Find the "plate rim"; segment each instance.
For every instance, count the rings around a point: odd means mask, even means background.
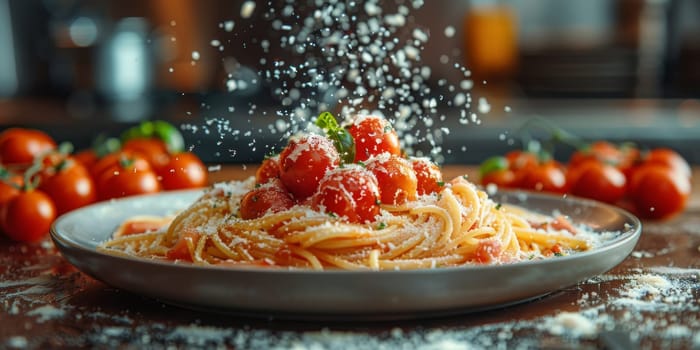
[[[282,319],[317,320],[376,321],[438,317],[503,308],[537,299],[604,273],[623,262],[634,249],[642,233],[642,221],[624,209],[596,201],[570,196],[565,197],[528,191],[501,191],[512,200],[536,197],[541,206],[548,207],[550,202],[566,201],[570,204],[556,206],[565,214],[574,214],[575,208],[603,207],[614,212],[620,227],[603,225],[597,232],[620,231],[617,235],[591,250],[564,256],[499,264],[451,266],[447,267],[400,270],[327,270],[199,265],[158,260],[143,257],[121,256],[96,250],[104,231],[92,238],[91,246],[84,243],[92,237],[70,237],[60,231],[61,224],[89,210],[104,210],[98,207],[118,206],[145,199],[156,200],[163,196],[191,196],[193,201],[203,189],[170,191],[97,203],[63,215],[55,221],[51,228],[51,238],[63,256],[81,271],[111,286],[158,300],[165,303],[198,311],[206,310],[243,316],[276,317]],[[128,270],[113,271],[112,264],[120,264],[174,278],[182,278],[203,283],[175,292],[140,281],[150,278],[163,278],[144,272],[133,280]],[[340,290],[341,296],[331,296],[359,309],[350,309],[323,294],[310,299],[304,294],[304,282],[337,283],[356,292],[365,292],[369,295],[349,296],[347,290]],[[298,305],[288,305],[272,299],[271,293],[261,288],[277,281],[301,284],[283,293],[284,299],[295,300]],[[227,300],[229,291],[221,292],[224,287],[235,289],[234,294],[266,294],[260,299],[247,299],[248,304]],[[492,296],[469,283],[481,283],[484,277],[490,292],[502,293]],[[433,284],[454,289],[440,290],[437,295],[418,294],[422,292],[434,293]],[[551,280],[539,281],[548,276],[552,268],[558,269]],[[325,286],[325,291],[338,292],[338,286]],[[215,288],[204,294],[196,288]],[[573,276],[564,274],[567,268],[574,269]],[[220,278],[235,280],[220,285]],[[519,286],[519,290],[508,290],[508,285]],[[580,260],[590,266],[578,268]],[[96,263],[95,258],[103,267],[88,266]],[[105,276],[106,270],[117,276]],[[398,289],[391,282],[404,285]],[[466,296],[476,300],[463,301]],[[201,302],[202,295],[210,299]],[[118,214],[110,223],[121,218]],[[166,205],[157,210],[168,210]],[[427,280],[431,286],[421,284]],[[127,212],[124,218],[134,215]],[[418,290],[404,291],[412,287]]]

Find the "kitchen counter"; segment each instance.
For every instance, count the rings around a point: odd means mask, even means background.
[[[408,349],[535,348],[551,349],[596,348],[619,349],[637,348],[668,349],[700,347],[700,172],[700,168],[695,168],[692,197],[685,212],[670,220],[661,222],[645,221],[641,237],[634,251],[620,265],[605,273],[535,300],[494,310],[442,317],[395,321],[351,322],[316,322],[201,312],[169,305],[108,286],[78,271],[59,254],[49,240],[36,245],[18,244],[0,239],[0,348],[226,348],[363,349],[367,348]],[[226,165],[212,174],[211,181],[243,178],[254,173],[254,166]],[[444,168],[446,177],[475,173],[474,167],[450,165]]]

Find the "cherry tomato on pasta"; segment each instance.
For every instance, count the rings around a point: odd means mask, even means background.
[[[479,242],[475,252],[474,253],[474,260],[479,263],[484,264],[492,263],[498,260],[502,253],[502,247],[501,242],[495,239],[491,239],[487,240],[482,240]]]
[[[280,173],[279,156],[275,156],[273,157],[269,157],[264,159],[260,166],[256,171],[255,178],[257,184],[263,184],[268,182],[272,179],[278,178],[280,177]]]
[[[417,191],[417,179],[412,166],[407,160],[398,156],[386,153],[369,158],[366,163],[366,168],[375,175],[380,189],[380,199],[382,203],[394,205],[399,205],[416,199]]]
[[[239,212],[239,216],[244,220],[259,218],[267,213],[272,213],[282,211],[291,208],[295,203],[290,193],[285,190],[280,180],[273,179],[268,182],[251,190],[242,197]]]
[[[3,232],[13,240],[21,242],[36,242],[42,240],[47,234],[53,221],[56,217],[56,209],[50,197],[41,191],[37,190],[26,190],[16,195],[6,202],[2,207],[0,214],[0,222]]]
[[[358,118],[347,130],[353,137],[355,144],[355,162],[364,161],[371,157],[385,153],[396,155],[401,155],[401,150],[399,140],[396,132],[387,120],[378,116],[363,116]]]
[[[169,260],[175,261],[179,260],[192,262],[192,256],[190,252],[190,246],[193,250],[200,237],[200,233],[190,232],[186,232],[181,235],[173,246],[167,251],[166,256]]]
[[[193,188],[202,187],[206,185],[208,180],[208,170],[201,160],[194,154],[190,152],[183,152],[173,155],[171,155],[166,163],[157,168],[157,174],[159,175],[161,184],[165,190],[169,190]]]
[[[569,184],[569,192],[575,195],[610,203],[614,203],[622,199],[626,192],[626,178],[624,172],[613,166],[594,159],[590,159],[581,162],[567,171],[567,180]]]
[[[409,161],[415,173],[417,181],[417,194],[422,195],[439,192],[444,184],[442,174],[438,166],[427,158],[419,157],[411,157]]]
[[[48,195],[53,200],[58,216],[69,211],[86,205],[95,202],[97,198],[97,191],[93,180],[83,165],[68,157],[45,175],[38,188]]]
[[[375,176],[368,170],[358,165],[347,165],[331,171],[324,177],[319,185],[319,189],[312,199],[312,206],[317,210],[321,210],[337,216],[344,217],[352,223],[372,222],[379,213],[379,188]]]
[[[658,219],[664,219],[669,218],[679,213],[684,209],[691,191],[691,186],[689,178],[682,173],[674,169],[653,164],[645,164],[634,170],[630,183],[629,195],[635,208],[637,214],[645,218]]]
[[[49,135],[39,130],[19,128],[11,128],[0,133],[0,161],[5,165],[27,165],[31,164],[36,156],[50,151],[56,149],[56,143]]]
[[[326,172],[338,166],[340,162],[340,157],[335,147],[331,141],[324,136],[310,134],[297,139],[292,139],[281,153],[279,158],[280,166],[280,177],[282,182],[287,190],[292,193],[295,199],[300,200],[306,199],[316,191],[319,181],[325,176]]]

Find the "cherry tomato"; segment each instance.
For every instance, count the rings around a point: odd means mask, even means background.
[[[280,180],[274,179],[265,184],[251,190],[242,197],[239,212],[239,216],[243,219],[254,219],[262,216],[269,212],[273,213],[285,210],[291,208],[295,203],[290,193],[285,190]]]
[[[549,192],[560,193],[565,193],[567,189],[567,183],[565,173],[563,167],[556,161],[551,160],[535,166],[531,166],[521,170],[523,171],[518,180],[520,188]]]
[[[156,171],[167,163],[168,163],[169,155],[165,142],[163,140],[155,138],[133,138],[133,139],[126,140],[122,146],[122,150],[139,154],[143,156]]]
[[[637,213],[642,217],[654,219],[665,219],[681,212],[685,207],[691,191],[691,186],[689,178],[682,173],[668,167],[651,164],[645,164],[634,170],[631,180],[629,194]]]
[[[687,161],[682,156],[672,149],[664,148],[657,148],[649,151],[643,158],[643,164],[652,164],[667,167],[672,169],[687,177],[691,177],[691,169]]]
[[[123,236],[152,232],[156,231],[168,225],[169,221],[161,220],[157,221],[155,220],[135,220],[133,221],[129,221],[123,224],[120,228],[119,233]]]
[[[481,163],[480,170],[481,185],[486,185],[493,184],[499,187],[505,188],[516,187],[516,173],[510,168],[510,163],[507,157],[496,156],[488,159]],[[515,163],[520,156],[518,155],[517,157],[513,157]],[[526,168],[527,165],[520,165]],[[516,153],[510,152],[511,155]]]
[[[31,164],[36,156],[47,152],[56,149],[56,144],[50,136],[43,132],[38,130],[18,128],[11,128],[4,131],[0,135],[0,161],[5,165],[27,165]]]
[[[312,206],[317,210],[321,210],[344,218],[349,222],[353,223],[372,222],[379,213],[378,201],[380,193],[376,178],[369,170],[357,165],[348,165],[332,170],[324,177],[319,185],[319,189],[312,199]]]
[[[174,246],[169,249],[166,253],[167,259],[174,261],[179,260],[192,262],[192,258],[189,247],[190,245],[195,246],[200,238],[200,234],[195,232],[185,232],[179,237]]]
[[[96,154],[94,150],[90,149],[86,149],[81,151],[74,154],[72,159],[74,159],[85,167],[85,169],[89,169],[97,163],[99,159]]]
[[[326,172],[338,166],[340,161],[339,154],[331,141],[323,136],[317,135],[307,135],[301,138],[291,140],[287,146],[280,154],[280,177],[285,187],[298,200],[302,200],[308,198],[316,191],[319,181],[325,176]]]
[[[516,175],[512,170],[506,169],[504,170],[498,170],[492,171],[488,173],[481,177],[481,181],[482,185],[487,185],[491,184],[495,185],[500,188],[514,188],[516,183]]]
[[[426,158],[413,157],[409,159],[417,179],[417,193],[422,195],[439,192],[444,184],[442,174],[438,166]]]
[[[23,242],[36,242],[42,240],[47,234],[53,221],[56,217],[56,209],[50,197],[44,193],[38,190],[24,191],[11,198],[2,208],[0,215],[0,221],[3,230],[7,236],[16,241]]]
[[[169,160],[157,170],[162,185],[164,189],[169,190],[193,188],[202,187],[206,185],[208,180],[208,170],[201,160],[194,154],[190,152],[183,152],[170,156]]]
[[[67,159],[64,163],[51,174],[46,176],[41,182],[39,188],[52,199],[56,207],[57,215],[60,215],[69,211],[86,205],[95,202],[97,198],[97,191],[94,183],[88,172],[83,165],[71,159]]]
[[[631,174],[631,170],[639,160],[640,154],[639,150],[631,144],[623,144],[619,146],[606,141],[597,141],[590,144],[588,148],[579,150],[573,153],[569,161],[569,167],[575,167],[584,162],[591,160],[595,160],[605,164],[613,166],[619,169],[628,178]]]
[[[532,166],[536,166],[539,164],[539,160],[536,154],[531,152],[518,150],[514,150],[506,153],[505,157],[507,161],[508,168],[516,172],[522,169],[528,168]]]
[[[262,184],[266,183],[272,179],[278,178],[280,177],[280,173],[279,156],[265,158],[256,172],[255,176],[257,184]]]
[[[626,192],[626,179],[624,173],[614,166],[593,159],[589,159],[580,163],[574,167],[569,169],[568,174],[569,190],[571,194],[609,203],[614,203],[622,199]]]
[[[131,165],[138,169],[146,169],[153,170],[149,162],[141,155],[128,151],[119,151],[117,152],[111,153],[99,159],[89,170],[90,174],[95,180],[99,179],[104,172],[113,168],[122,166]]]
[[[108,168],[101,173],[96,181],[97,185],[98,199],[103,200],[133,195],[160,192],[161,186],[155,173],[151,168],[148,162],[136,155],[124,155],[124,157],[118,159],[117,163]]]
[[[364,161],[371,157],[385,153],[396,155],[401,155],[400,143],[396,132],[391,126],[387,120],[378,116],[363,116],[354,122],[347,130],[352,136],[355,143],[355,162]]]
[[[479,263],[486,264],[491,263],[497,261],[500,256],[502,252],[502,247],[500,241],[493,239],[480,241],[474,254],[474,260]]]
[[[416,200],[417,190],[417,178],[410,163],[406,159],[385,153],[368,159],[366,165],[367,169],[371,171],[375,176],[379,185],[381,202],[386,204],[399,205],[412,200]]]
[[[20,193],[19,189],[23,183],[22,177],[18,175],[10,175],[5,179],[0,182],[0,208],[8,201],[15,196]]]
[[[596,160],[600,162],[615,166],[619,164],[623,157],[621,150],[615,145],[606,141],[595,141],[586,148],[573,153],[569,161],[569,165],[572,167],[589,160]]]

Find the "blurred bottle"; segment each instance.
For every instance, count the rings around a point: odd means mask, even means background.
[[[99,90],[101,94],[109,104],[113,118],[125,121],[133,121],[147,118],[151,110],[151,97],[153,81],[153,59],[148,36],[148,22],[142,18],[131,17],[119,20],[110,36],[102,46],[99,59],[97,73]]]
[[[517,19],[513,10],[507,2],[495,0],[473,0],[464,19],[464,43],[466,63],[475,78],[489,80],[500,80],[511,78],[515,72],[518,62]]]

